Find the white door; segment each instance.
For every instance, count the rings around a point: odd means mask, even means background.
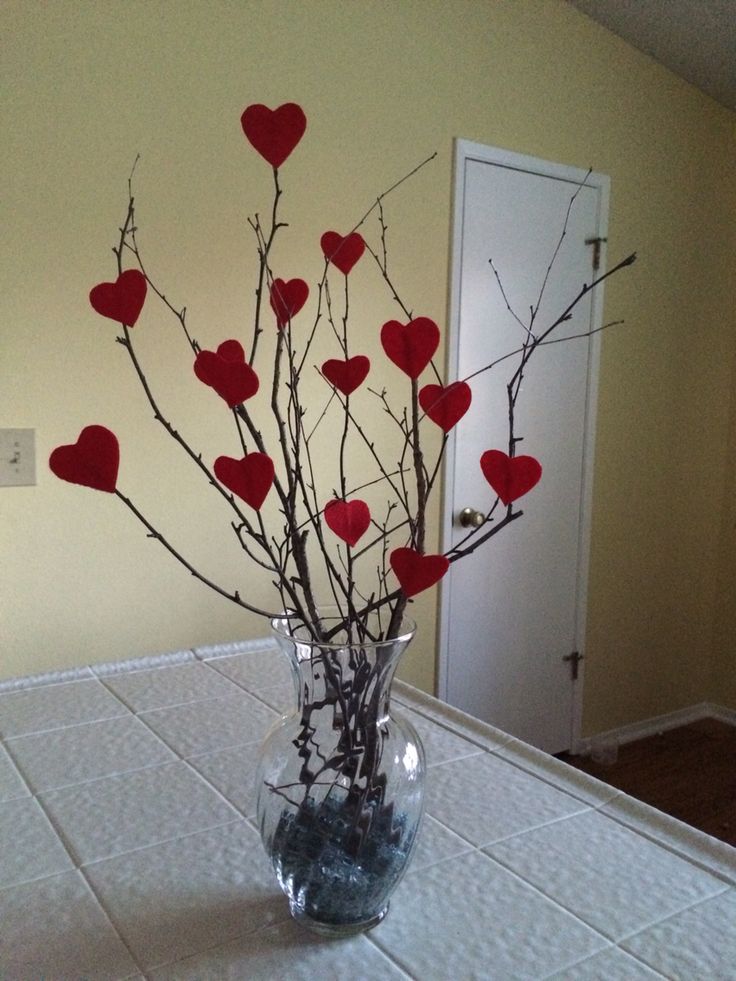
[[[573,748],[579,735],[582,670],[569,656],[583,652],[596,382],[599,340],[597,335],[539,347],[526,368],[515,411],[516,455],[536,456],[544,469],[540,483],[513,505],[525,513],[466,558],[452,564],[441,588],[439,695],[450,703],[552,754]],[[539,306],[532,330],[539,334],[562,313],[584,284],[594,279],[594,252],[602,266],[604,249],[585,242],[606,237],[608,178],[459,140],[456,151],[455,224],[450,342],[450,379],[461,379],[524,344],[532,307]],[[510,451],[507,386],[520,361],[518,355],[471,379],[472,407],[455,429],[446,462],[444,551],[456,545],[469,534],[457,521],[464,507],[487,513],[496,497],[479,468],[480,455],[489,448]],[[550,338],[584,334],[600,326],[602,299],[600,286],[577,305],[572,316]],[[506,511],[499,505],[496,520]],[[488,523],[474,534],[485,534]]]

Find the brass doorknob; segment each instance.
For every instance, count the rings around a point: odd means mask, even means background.
[[[470,507],[465,507],[460,513],[458,518],[460,526],[467,528],[479,528],[485,523],[486,519],[485,514]]]

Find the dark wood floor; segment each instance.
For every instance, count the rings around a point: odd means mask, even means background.
[[[618,789],[736,847],[736,727],[713,719],[705,719],[670,731],[620,746],[616,763],[609,765],[596,764],[588,757],[560,754],[561,759]]]

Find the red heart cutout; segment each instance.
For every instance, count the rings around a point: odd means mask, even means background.
[[[357,389],[368,375],[370,368],[370,361],[368,357],[360,355],[344,360],[330,359],[322,364],[322,373],[332,385],[347,396]]]
[[[359,232],[352,232],[343,237],[334,231],[327,231],[322,236],[320,242],[323,253],[326,259],[334,265],[342,272],[347,275],[363,254],[365,247],[365,243]]]
[[[396,321],[390,321],[384,324],[381,330],[381,342],[385,352],[390,359],[394,363],[412,379],[416,379],[428,364],[439,345],[440,333],[436,324],[428,318],[419,317],[404,325]]]
[[[273,462],[268,455],[253,452],[239,460],[223,456],[217,458],[214,464],[214,472],[220,482],[256,510],[260,509],[273,483],[275,470]]]
[[[115,282],[102,282],[90,290],[89,299],[93,309],[101,315],[131,327],[135,325],[144,303],[147,290],[147,282],[143,273],[136,269],[130,269],[121,273]]]
[[[49,457],[49,467],[56,476],[63,480],[111,493],[115,492],[119,461],[119,443],[114,433],[101,425],[90,425],[82,430],[75,444],[61,446],[54,449]]]
[[[223,341],[217,348],[217,354],[226,361],[243,363],[245,360],[245,352],[240,342],[234,339]]]
[[[348,501],[338,500],[332,500],[325,505],[323,513],[326,524],[335,534],[353,548],[370,526],[370,512],[366,503],[361,500]]]
[[[509,504],[525,494],[537,484],[542,474],[542,467],[536,459],[530,456],[511,457],[499,450],[488,450],[481,455],[480,464],[483,475],[505,506]]]
[[[260,104],[255,104],[246,108],[241,117],[241,123],[245,136],[261,156],[275,168],[280,167],[300,141],[306,129],[306,117],[300,106],[294,103],[286,103],[274,110]]]
[[[392,551],[390,555],[390,564],[406,596],[410,597],[436,584],[444,575],[449,567],[449,561],[443,554],[424,555],[411,548],[399,548]]]
[[[270,290],[270,304],[276,315],[278,329],[282,328],[302,309],[309,295],[309,286],[302,280],[297,278],[287,281],[280,279],[275,279]]]
[[[463,381],[457,381],[445,387],[438,384],[428,384],[421,389],[418,396],[419,404],[428,417],[434,422],[446,433],[464,416],[470,406],[472,398],[472,392],[469,385]]]
[[[259,380],[254,370],[245,361],[245,356],[241,345],[235,340],[224,341],[218,348],[217,352],[201,351],[197,354],[194,364],[194,372],[200,380],[215,390],[228,404],[232,408],[253,396],[259,389]]]

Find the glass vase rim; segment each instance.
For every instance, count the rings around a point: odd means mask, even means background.
[[[291,610],[287,610],[270,620],[271,629],[277,636],[291,643],[305,644],[329,650],[339,650],[351,646],[358,646],[362,649],[367,649],[377,648],[388,644],[407,643],[413,639],[417,628],[416,622],[406,614],[402,615],[399,633],[394,637],[375,640],[356,641],[352,645],[344,640],[335,642],[329,641],[322,642],[312,638],[296,637],[282,626],[294,622],[300,625],[305,625],[305,619]],[[317,611],[322,619],[346,620],[336,606],[318,607]]]

